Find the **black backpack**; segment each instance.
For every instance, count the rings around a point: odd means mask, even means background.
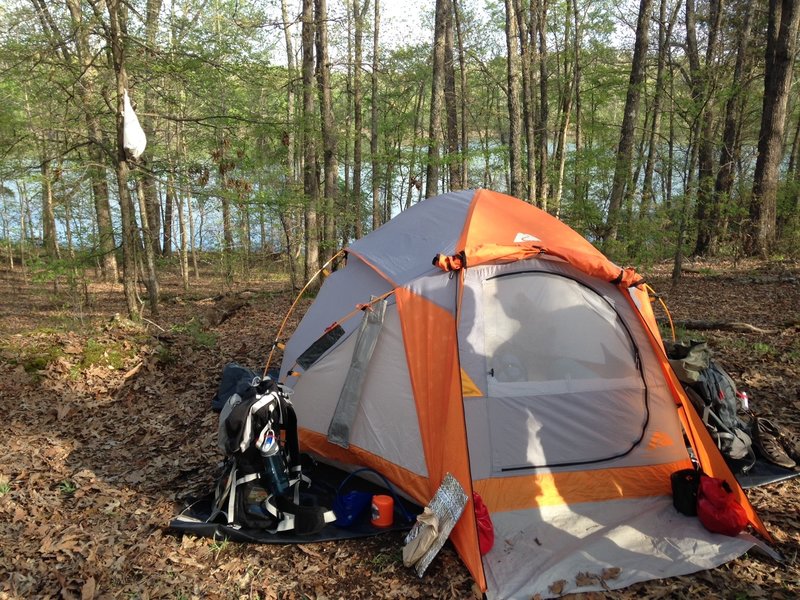
[[[213,509],[209,522],[222,522],[228,526],[264,529],[274,533],[293,531],[298,534],[319,532],[326,524],[335,521],[334,513],[302,493],[310,487],[310,479],[303,474],[297,431],[297,420],[289,397],[290,391],[267,377],[262,379],[247,369],[229,365],[224,373],[215,402],[222,405],[219,418],[218,447],[227,455],[222,475],[216,485]],[[232,376],[241,378],[232,385]]]
[[[681,342],[665,342],[667,356],[686,393],[727,462],[733,471],[745,473],[754,465],[755,459],[748,424],[739,419],[737,412],[738,403],[736,385],[728,373],[716,362],[712,359],[712,353],[705,342],[692,341],[687,343]]]

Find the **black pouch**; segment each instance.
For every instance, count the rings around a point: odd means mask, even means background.
[[[673,500],[673,504],[679,513],[689,516],[697,516],[697,499],[700,477],[700,472],[694,469],[682,469],[671,474],[671,483]]]

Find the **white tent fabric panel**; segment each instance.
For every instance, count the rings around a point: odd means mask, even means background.
[[[346,267],[331,274],[325,281],[314,302],[309,308],[298,327],[286,346],[280,372],[280,380],[284,381],[287,373],[294,365],[295,360],[323,334],[326,328],[355,309],[358,304],[369,302],[372,297],[382,295],[391,289],[388,283],[358,258],[349,256]],[[341,325],[348,335],[358,328],[361,319],[351,318]]]
[[[627,326],[643,361],[644,378],[651,395],[656,387],[664,386],[663,376],[648,339],[631,307],[623,297],[617,287],[588,277],[563,261],[551,257],[542,256],[505,265],[488,265],[466,270],[462,299],[459,312],[459,345],[461,366],[480,389],[487,391],[489,370],[486,360],[487,354],[485,332],[489,327],[482,294],[484,282],[497,276],[524,271],[539,271],[568,277],[583,285],[587,285],[601,296],[598,300],[615,311]],[[527,308],[531,312],[541,310],[534,303]],[[551,343],[546,338],[541,345],[546,350]],[[577,336],[579,340],[584,339],[584,335],[578,329]]]
[[[417,295],[423,297],[428,301],[455,315],[459,283],[457,277],[451,277],[444,275],[440,269],[436,268],[416,279],[405,287]]]
[[[356,336],[352,335],[336,346],[335,350],[323,357],[310,368],[308,372],[301,375],[294,385],[294,391],[291,398],[295,409],[299,426],[326,435],[330,421],[334,414],[340,390],[343,386],[356,342]]]
[[[586,463],[619,457],[632,450],[643,438],[648,417],[644,403],[644,395],[641,389],[629,389],[586,393],[514,398],[490,398],[491,408],[488,412],[493,473],[499,473],[506,469]]]
[[[350,444],[372,453],[422,476],[427,475],[415,404],[408,372],[400,322],[396,305],[389,305],[387,311],[385,321],[369,364],[351,433]],[[356,335],[351,335],[297,379],[292,399],[300,426],[327,436],[328,428],[335,410],[340,391],[343,387],[356,343]]]
[[[638,391],[641,397],[645,389],[643,380],[636,370],[634,374],[624,377],[593,378],[534,381],[499,381],[490,375],[488,379],[488,393],[489,397],[548,396],[563,394],[575,394],[608,391]]]
[[[348,250],[353,254],[362,257],[397,285],[403,285],[430,270],[432,260],[437,253],[450,255],[456,252],[455,245],[461,234],[475,190],[466,190],[440,195],[434,200],[416,204],[398,214],[380,228],[381,235],[370,235],[355,241]]]
[[[465,417],[467,423],[470,464],[473,480],[480,480],[495,477],[522,477],[536,473],[601,470],[603,469],[674,463],[688,458],[680,425],[670,398],[663,393],[649,395],[649,419],[641,442],[629,453],[612,460],[604,460],[623,445],[615,440],[612,445],[607,445],[602,456],[603,446],[593,446],[577,436],[586,436],[599,442],[600,435],[592,430],[595,421],[582,414],[577,424],[570,424],[567,429],[573,433],[568,438],[557,429],[547,427],[543,438],[542,429],[538,424],[529,422],[517,412],[506,413],[504,404],[511,399],[469,397],[464,399]],[[575,461],[585,460],[590,454],[601,462],[562,466],[566,460],[558,460],[568,457]],[[548,418],[560,421],[573,412],[553,410]],[[511,438],[527,437],[520,447],[511,446]],[[532,467],[513,471],[498,471],[504,467],[525,466]],[[604,410],[601,400],[591,414],[596,415]],[[549,466],[542,466],[541,460],[546,460]]]
[[[621,588],[641,581],[681,575],[715,567],[744,553],[758,542],[744,533],[735,538],[708,532],[696,518],[681,515],[674,509],[669,496],[598,503],[589,503],[492,514],[496,542],[491,551],[483,557],[488,586],[487,598],[528,599],[538,594],[542,598],[558,597],[563,594]],[[602,579],[604,569],[609,569],[607,578]]]
[[[400,320],[396,305],[388,306],[383,328],[371,360],[364,383],[361,400],[351,434],[351,443],[385,458],[419,475],[428,476],[422,445],[416,406],[407,365]]]
[[[613,308],[597,294],[582,284],[560,275],[537,272],[520,272],[497,276],[484,282],[483,288],[485,352],[490,373],[499,381],[563,381],[606,378],[634,377],[638,375],[632,342]]]

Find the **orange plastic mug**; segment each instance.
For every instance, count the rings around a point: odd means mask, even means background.
[[[372,499],[371,512],[371,525],[378,527],[390,527],[393,523],[394,500],[391,496],[383,495],[374,495]]]

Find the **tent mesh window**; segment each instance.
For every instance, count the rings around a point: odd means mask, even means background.
[[[485,324],[484,339],[488,378],[490,431],[493,470],[499,471],[603,462],[627,454],[642,440],[648,419],[646,388],[640,371],[637,351],[627,329],[610,303],[592,289],[565,276],[541,272],[518,272],[487,279],[483,286]],[[592,420],[586,421],[585,414],[593,415]]]

